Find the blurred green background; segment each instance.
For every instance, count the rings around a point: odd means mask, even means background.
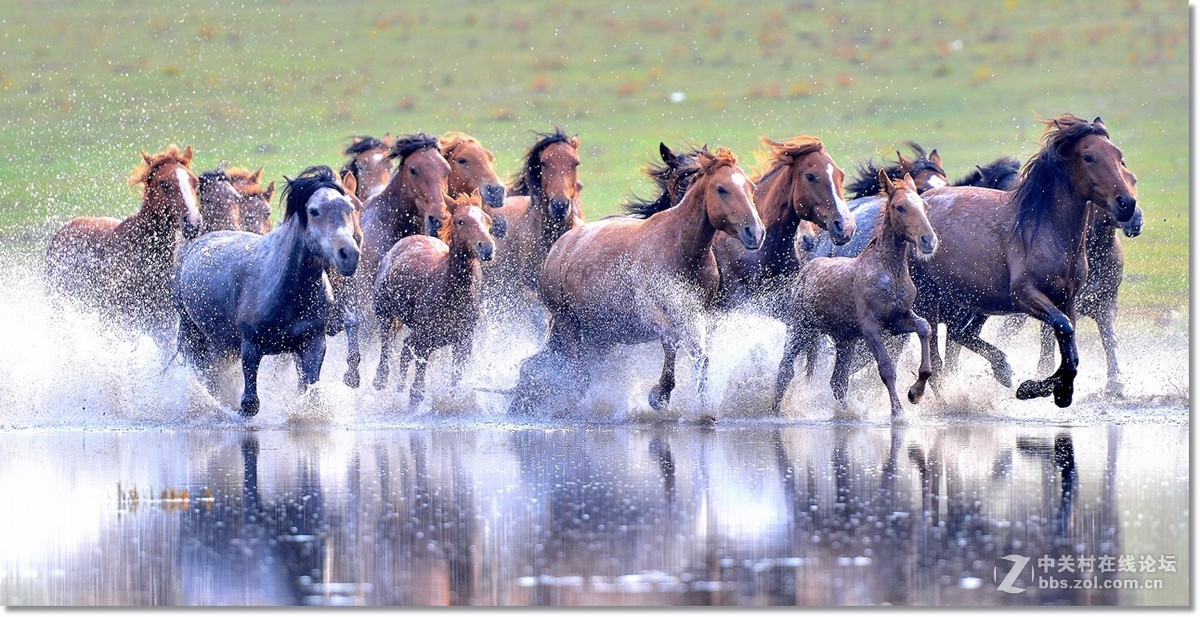
[[[648,2],[567,6],[531,0],[427,3],[229,2],[52,2],[7,0],[0,8],[0,158],[0,229],[7,241],[41,249],[52,229],[75,214],[130,214],[138,199],[124,183],[141,150],[155,151],[172,142],[195,145],[199,171],[226,164],[265,168],[275,178],[317,163],[336,165],[350,134],[469,131],[496,153],[500,174],[509,175],[538,132],[557,124],[582,137],[585,213],[592,219],[610,213],[626,194],[651,192],[639,169],[656,158],[657,143],[728,145],[751,166],[760,136],[818,135],[846,170],[868,157],[890,156],[907,139],[938,149],[952,178],[1003,154],[1025,159],[1037,150],[1041,127],[1035,118],[1069,112],[1086,117],[1102,116],[1135,174],[1147,223],[1143,236],[1126,243],[1128,260],[1122,310],[1186,331],[1188,280],[1189,15],[1186,3],[1174,1],[1053,2],[789,1],[780,3]]]

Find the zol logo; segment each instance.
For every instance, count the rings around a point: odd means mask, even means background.
[[[993,572],[993,577],[994,581],[998,582],[998,590],[1006,593],[1015,594],[1024,592],[1026,589],[1022,587],[1017,587],[1013,585],[1031,558],[1015,554],[1011,554],[1001,557],[1013,563],[1013,565],[1004,576],[1002,580],[999,579],[999,572],[998,567],[994,567]]]

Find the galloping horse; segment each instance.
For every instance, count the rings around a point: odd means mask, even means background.
[[[656,410],[667,405],[675,384],[674,368],[677,348],[683,346],[695,360],[702,405],[707,409],[706,314],[711,307],[720,281],[712,246],[718,231],[737,237],[750,250],[761,248],[765,231],[753,203],[753,190],[729,149],[720,148],[714,153],[703,149],[697,154],[698,169],[681,203],[644,219],[611,217],[570,230],[552,247],[539,280],[540,294],[552,317],[547,347],[523,364],[510,411],[526,413],[533,408],[534,398],[544,387],[537,382],[546,376],[538,369],[547,363],[546,358],[565,358],[578,377],[572,385],[582,390],[587,384],[585,361],[613,345],[661,341],[665,355],[661,378],[649,395],[649,404]]]
[[[442,231],[440,238],[409,236],[396,243],[384,258],[374,284],[374,311],[380,326],[382,349],[374,384],[377,389],[382,389],[388,381],[392,343],[401,326],[407,326],[410,332],[401,355],[398,389],[403,389],[410,357],[416,359],[416,370],[410,396],[410,407],[415,407],[424,397],[426,368],[432,351],[447,346],[453,346],[453,382],[457,378],[471,351],[474,331],[480,308],[481,261],[491,261],[495,251],[495,243],[489,231],[493,220],[481,208],[481,199],[477,190],[470,196],[459,197],[451,203],[451,224]]]
[[[806,263],[788,295],[788,329],[784,353],[778,373],[773,408],[778,415],[781,400],[793,376],[795,358],[805,346],[804,341],[824,332],[835,339],[837,351],[831,386],[838,402],[844,405],[854,348],[859,339],[864,340],[876,359],[880,376],[888,390],[893,420],[898,419],[902,411],[895,387],[895,367],[884,345],[883,332],[896,334],[916,332],[921,342],[921,360],[917,380],[907,393],[910,402],[917,404],[923,395],[927,380],[932,375],[930,349],[931,325],[912,311],[917,292],[909,271],[908,243],[914,245],[924,259],[936,252],[938,240],[925,214],[925,204],[918,195],[915,182],[907,173],[901,181],[892,181],[885,171],[879,170],[879,181],[884,190],[885,203],[873,238],[857,257],[818,257]]]
[[[551,133],[538,133],[536,142],[526,155],[522,166],[510,186],[502,208],[492,211],[507,220],[507,231],[503,238],[498,240],[498,259],[484,272],[488,283],[500,296],[511,298],[524,288],[536,291],[538,277],[550,248],[565,232],[582,224],[581,188],[577,173],[580,162],[578,151],[580,141],[578,136],[569,136],[557,125]]]
[[[1073,334],[1078,292],[1087,278],[1086,237],[1095,206],[1109,211],[1119,224],[1127,222],[1136,214],[1136,177],[1125,167],[1122,152],[1110,141],[1108,131],[1099,118],[1090,123],[1067,113],[1046,122],[1043,148],[1027,162],[1012,193],[969,187],[935,188],[923,195],[929,206],[929,218],[942,242],[942,249],[928,261],[914,261],[913,276],[919,289],[918,313],[937,324],[943,302],[955,302],[970,311],[987,314],[1024,312],[1053,327],[1062,359],[1057,371],[1045,379],[1025,381],[1018,389],[1017,398],[1024,399],[1053,395],[1056,406],[1067,407],[1072,400],[1079,359]],[[950,338],[992,361],[1000,351],[970,332],[950,331]],[[941,368],[934,343],[934,372]]]
[[[330,320],[330,335],[336,334],[340,326],[346,329],[348,348],[347,369],[343,381],[351,387],[358,387],[360,380],[358,367],[361,360],[358,329],[361,316],[369,314],[367,301],[380,262],[395,243],[405,237],[418,234],[435,235],[448,217],[446,197],[450,167],[441,154],[437,137],[424,133],[417,133],[397,138],[389,156],[397,160],[396,172],[383,190],[366,201],[361,208],[362,253],[358,276],[347,281],[334,281],[339,318]]]
[[[359,262],[353,204],[328,166],[307,168],[297,179],[288,181],[281,195],[286,203],[283,223],[265,236],[240,231],[223,231],[206,234],[185,246],[175,271],[174,303],[179,315],[178,347],[185,359],[200,370],[210,388],[218,370],[240,354],[245,385],[240,412],[245,418],[258,414],[257,373],[263,355],[295,354],[302,390],[318,380],[325,350],[325,319],[333,298],[324,269],[333,264],[342,276],[353,276]]]
[[[59,228],[51,238],[46,252],[45,279],[48,292],[79,302],[85,307],[130,320],[136,325],[158,333],[169,329],[173,314],[170,301],[170,279],[178,233],[189,239],[199,232],[202,222],[197,199],[197,178],[189,168],[194,154],[190,146],[182,152],[174,144],[154,155],[141,152],[142,160],[129,179],[130,186],[141,188],[142,202],[138,212],[124,219],[89,217],[77,217]]]
[[[263,235],[271,230],[269,201],[274,189],[274,183],[265,188],[258,184],[256,177],[261,174],[261,169],[256,175],[240,169],[225,170],[218,168],[199,175],[199,209],[203,222],[201,234],[217,231],[232,230],[246,231]]]
[[[381,140],[367,135],[351,137],[351,143],[342,153],[351,158],[341,166],[339,175],[343,177],[348,173],[354,176],[357,188],[355,194],[363,202],[378,194],[387,186],[393,174],[393,160],[391,154],[395,142],[388,133]]]
[[[475,138],[463,132],[451,131],[439,136],[439,145],[441,153],[450,166],[450,174],[448,180],[448,193],[451,198],[466,197],[476,190],[480,192],[483,205],[489,208],[501,208],[504,204],[507,189],[494,171],[494,155]]]

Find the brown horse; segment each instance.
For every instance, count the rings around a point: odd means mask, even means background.
[[[507,233],[498,243],[499,258],[486,272],[488,283],[499,296],[512,298],[523,288],[537,291],[537,279],[550,248],[565,232],[582,224],[581,185],[578,180],[579,152],[580,137],[568,135],[557,125],[553,132],[539,133],[537,141],[525,156],[523,165],[509,188],[503,207],[492,212],[507,220]]]
[[[544,376],[539,369],[547,355],[565,357],[579,375],[572,387],[585,389],[588,377],[582,363],[614,345],[661,341],[665,356],[661,377],[648,396],[651,407],[661,410],[669,401],[675,382],[675,351],[682,345],[695,359],[702,408],[708,413],[707,389],[706,320],[720,281],[712,246],[718,231],[737,237],[751,251],[763,245],[764,229],[754,205],[752,188],[730,150],[722,148],[713,153],[705,149],[697,154],[698,169],[682,202],[648,218],[612,217],[567,231],[549,252],[539,283],[541,296],[552,317],[548,344],[539,354],[523,363],[512,411],[527,412],[543,387],[538,383]]]
[[[253,173],[237,168],[226,170],[218,168],[199,175],[199,209],[203,222],[200,235],[214,231],[233,230],[247,231],[261,235],[271,231],[270,215],[271,210],[269,201],[274,190],[274,182],[264,189],[258,182],[262,170]]]
[[[830,382],[836,401],[844,405],[855,344],[861,338],[875,357],[881,378],[888,390],[893,420],[898,419],[902,411],[895,387],[895,367],[884,345],[883,332],[895,334],[916,332],[921,342],[921,361],[917,380],[908,391],[909,402],[917,404],[923,395],[927,380],[932,375],[930,349],[931,329],[928,322],[912,312],[917,290],[910,275],[907,244],[913,244],[925,259],[937,250],[938,239],[925,214],[925,205],[910,174],[897,182],[880,169],[879,182],[884,188],[885,202],[875,236],[858,257],[818,257],[805,264],[788,297],[788,328],[784,354],[778,372],[773,408],[778,414],[781,400],[794,375],[794,361],[807,342],[819,334],[829,334],[836,342],[835,368]]]
[[[439,142],[442,155],[450,165],[450,174],[448,180],[448,193],[451,198],[469,195],[479,189],[483,205],[489,208],[500,208],[505,204],[506,188],[494,170],[494,155],[475,138],[463,132],[452,131],[439,136]]]
[[[940,321],[938,313],[943,302],[954,302],[968,310],[985,314],[1024,312],[1053,327],[1062,359],[1057,371],[1045,379],[1025,381],[1018,389],[1017,398],[1024,399],[1053,395],[1056,406],[1067,407],[1072,401],[1078,358],[1074,334],[1077,295],[1088,274],[1085,240],[1096,206],[1107,210],[1122,224],[1133,218],[1136,208],[1136,177],[1125,167],[1122,152],[1109,138],[1109,133],[1099,117],[1090,123],[1067,113],[1046,122],[1043,148],[1027,162],[1012,193],[969,187],[933,188],[923,196],[929,205],[929,218],[942,241],[942,249],[931,260],[914,262],[914,278],[920,291],[917,311],[933,323]],[[950,331],[950,338],[994,362],[1004,354],[970,331]],[[935,331],[934,370],[940,370]]]
[[[409,359],[416,358],[416,369],[410,396],[410,408],[418,405],[424,396],[426,368],[432,351],[452,345],[454,382],[471,352],[475,324],[479,315],[481,272],[480,261],[491,261],[495,251],[495,243],[490,233],[491,217],[482,210],[481,199],[477,190],[470,197],[462,196],[451,202],[451,223],[442,233],[440,239],[427,236],[409,236],[396,243],[384,258],[374,284],[374,311],[380,326],[382,349],[374,385],[379,390],[388,384],[392,343],[401,326],[408,326],[409,332],[401,355],[398,388],[404,387]]]
[[[348,172],[355,177],[357,189],[356,197],[364,202],[381,192],[388,184],[393,174],[393,158],[391,154],[395,141],[388,133],[381,139],[364,135],[351,137],[351,143],[342,153],[350,158],[340,169],[339,176],[344,177]]]
[[[244,168],[232,167],[226,171],[234,187],[241,196],[238,210],[240,219],[239,230],[264,235],[272,229],[270,201],[274,193],[275,185],[274,181],[264,188],[261,184],[263,170],[262,166],[254,173]]]
[[[438,138],[425,133],[416,133],[397,138],[389,156],[397,160],[396,172],[383,190],[363,204],[361,211],[362,253],[357,275],[352,280],[335,283],[336,310],[342,314],[342,319],[330,321],[330,334],[336,334],[338,326],[344,327],[347,333],[348,353],[344,382],[351,387],[358,387],[360,380],[358,366],[361,360],[358,336],[359,317],[371,314],[365,310],[369,305],[370,291],[381,260],[399,239],[418,234],[435,235],[449,216],[446,200],[450,167],[441,153]]]
[[[142,162],[136,167],[129,180],[130,186],[141,188],[142,202],[139,211],[124,219],[89,217],[77,217],[58,229],[50,240],[46,255],[45,278],[48,292],[76,301],[86,307],[131,320],[136,325],[165,334],[175,316],[170,301],[169,286],[177,239],[181,231],[185,238],[195,237],[202,223],[197,196],[198,179],[190,169],[193,153],[191,146],[181,152],[173,143],[165,150],[153,155],[141,152]]]
[[[800,270],[800,261],[795,247],[802,223],[809,222],[828,230],[835,244],[849,243],[855,232],[856,224],[842,196],[844,174],[817,137],[800,136],[784,142],[761,138],[770,151],[765,168],[754,181],[755,205],[766,230],[766,239],[761,251],[748,250],[732,237],[722,236],[716,240],[713,247],[721,274],[721,288],[717,303],[724,308],[732,308],[751,302],[769,301],[779,296],[778,290]],[[777,306],[766,306],[767,312],[781,318]]]

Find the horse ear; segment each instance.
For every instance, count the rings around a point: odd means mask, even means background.
[[[348,194],[357,194],[357,181],[353,173],[347,171],[342,178],[342,184]]]
[[[250,176],[251,183],[256,184],[260,182],[264,167],[260,166],[256,172]]]
[[[915,191],[916,187],[915,182],[910,174],[906,173],[902,181],[905,184],[910,188]]]
[[[1106,129],[1106,128],[1103,122],[1099,116],[1098,116],[1093,120],[1092,124],[1102,129]]]
[[[897,156],[899,164],[902,170],[906,172],[912,169],[914,165],[912,161],[906,158],[900,151],[896,151]]]
[[[892,180],[887,174],[886,170],[882,169],[878,169],[878,178],[881,189],[890,189],[892,186]]]
[[[190,144],[185,150],[182,155],[182,161],[185,166],[189,166],[193,158],[194,154],[193,148]]]
[[[575,135],[568,139],[568,143],[575,149],[578,149],[581,142],[579,136]]]
[[[268,186],[264,193],[264,199],[269,202],[273,195],[275,188],[275,181],[272,181]]]
[[[480,188],[476,187],[470,195],[471,202],[475,205],[482,206],[482,197]]]
[[[940,168],[942,165],[942,160],[936,148],[929,155],[929,160]]]
[[[152,156],[145,151],[143,149],[140,153],[146,164],[150,164],[152,161]]]
[[[675,161],[675,156],[673,152],[662,142],[660,142],[659,147],[660,156],[665,163],[669,164],[673,164]]]

